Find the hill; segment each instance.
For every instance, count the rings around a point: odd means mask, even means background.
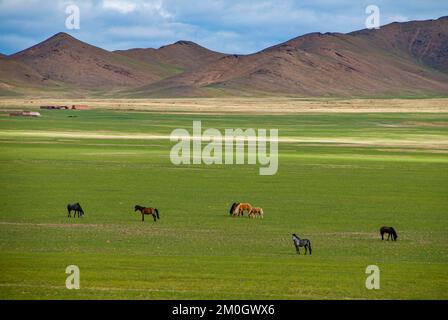
[[[190,97],[283,95],[304,96],[410,96],[445,95],[448,91],[448,16],[436,20],[416,21],[389,24],[377,30],[362,30],[349,33],[310,33],[250,55],[227,55],[209,50],[190,41],[181,41],[156,49],[133,49],[110,52],[80,41],[65,33],[60,33],[30,48],[10,56],[0,56],[0,85],[4,94],[20,92],[27,95],[27,88],[44,89],[45,93],[57,90],[66,94],[104,95],[120,97]]]
[[[135,90],[132,94],[168,96],[177,93],[181,95],[208,95],[218,91],[237,94],[294,94],[307,96],[399,95],[442,94],[448,92],[448,18],[442,18],[437,20],[389,24],[378,30],[364,30],[347,34],[333,33],[313,33],[302,36],[254,54],[245,56],[226,56],[199,69],[160,81]]]
[[[176,67],[184,71],[189,70],[193,70],[217,60],[226,55],[209,50],[193,42],[187,41],[179,41],[175,43],[156,49],[151,48],[145,49],[134,49],[118,51],[114,51],[117,53],[139,61],[150,63],[156,62],[162,64]]]
[[[162,68],[154,64],[137,62],[80,41],[65,33],[60,33],[32,47],[11,56],[12,60],[28,66],[42,75],[45,79],[52,80],[85,88],[94,87],[134,86],[152,82],[159,80],[168,74]]]

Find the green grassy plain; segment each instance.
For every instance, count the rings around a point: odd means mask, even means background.
[[[42,111],[43,118],[0,117],[0,299],[387,299],[448,299],[448,114],[374,113],[350,113],[277,115],[210,115],[93,110],[89,111]],[[202,120],[204,128],[279,128],[281,138],[294,138],[298,141],[280,143],[279,170],[276,176],[259,176],[257,166],[209,166],[203,165],[175,166],[170,163],[169,153],[173,143],[166,139],[132,138],[132,135],[168,135],[175,127],[191,130],[192,120]],[[265,220],[229,217],[228,209],[233,201],[247,201],[265,209]],[[65,289],[65,267],[78,264],[81,271],[81,290]],[[155,224],[149,218],[144,224],[133,210],[135,204],[158,207],[162,218]],[[313,256],[296,255],[291,239],[291,232],[312,240]],[[381,290],[365,289],[366,267],[373,264],[381,269]],[[378,231],[382,225],[392,225],[398,230],[398,242],[380,241]],[[65,206],[79,200],[86,212],[84,219],[68,219]],[[111,138],[95,138],[94,134],[111,135]],[[124,133],[126,138],[116,139]]]

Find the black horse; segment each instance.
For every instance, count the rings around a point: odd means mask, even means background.
[[[76,214],[78,214],[78,218],[83,216],[84,214],[84,212],[82,208],[79,203],[75,203],[77,204],[68,204],[67,207],[68,213],[68,217],[72,218],[71,217],[71,211],[74,211],[74,216],[72,217],[76,217]]]
[[[389,240],[392,236],[392,240],[395,241],[397,240],[398,236],[394,228],[392,227],[381,227],[380,232],[382,240],[384,240],[384,235],[385,233],[389,235],[388,236],[387,240]]]
[[[312,254],[311,241],[307,239],[301,239],[295,234],[293,234],[292,237],[294,244],[295,245],[297,254],[300,254],[300,247],[304,247],[305,249],[305,255],[307,254],[307,250],[309,251],[310,255]]]

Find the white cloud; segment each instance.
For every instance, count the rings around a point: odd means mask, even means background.
[[[115,11],[122,14],[127,14],[135,12],[147,13],[153,15],[157,15],[163,18],[169,18],[173,15],[165,9],[164,4],[162,0],[139,0],[135,1],[127,0],[103,0],[102,5],[103,9]]]
[[[160,15],[161,17],[166,18],[171,18],[172,16],[172,14],[165,9],[163,5],[163,1],[143,1],[141,5],[142,9],[146,11],[154,12]]]
[[[132,12],[137,9],[137,5],[134,3],[129,1],[119,0],[103,0],[103,8],[107,10],[111,10],[116,11],[120,13],[125,14]]]

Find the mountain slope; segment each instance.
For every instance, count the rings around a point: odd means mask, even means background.
[[[448,73],[448,17],[442,17],[436,20],[420,21],[413,21],[405,23],[392,23],[378,30],[363,30],[350,33],[350,35],[361,37],[369,41],[373,42],[376,46],[394,54],[407,58],[412,58],[426,66]]]
[[[62,32],[35,46],[10,56],[0,56],[0,86],[3,93],[15,91],[26,92],[27,88],[41,89],[45,93],[55,90],[60,94],[102,94],[119,97],[212,97],[218,95],[239,95],[354,96],[391,96],[448,95],[448,16],[436,20],[416,21],[389,24],[377,30],[361,30],[346,34],[336,33],[313,33],[301,36],[250,55],[226,55],[206,49],[192,42],[182,41],[156,49],[134,49],[111,52],[89,45]]]
[[[139,96],[152,95],[164,96],[173,94],[206,96],[213,93],[217,90],[234,94],[260,93],[279,94],[294,94],[310,96],[352,95],[422,94],[427,93],[446,94],[448,90],[448,75],[446,71],[448,43],[448,19],[442,19],[417,22],[397,23],[385,26],[378,30],[364,30],[347,34],[329,33],[325,34],[313,33],[299,37],[252,55],[244,56],[227,56],[195,70],[142,87],[130,92]]]
[[[154,82],[170,74],[165,71],[164,68],[146,63],[139,62],[84,43],[64,33],[59,33],[52,37],[37,45],[11,56],[12,60],[28,66],[40,74],[46,79],[83,88],[104,88],[122,86],[127,87]]]
[[[39,90],[43,90],[49,87],[54,89],[58,88],[60,84],[56,82],[46,78],[32,68],[7,56],[0,56],[0,96],[7,96],[14,95],[14,96],[33,89]]]
[[[135,49],[116,51],[114,52],[131,58],[136,60],[150,63],[154,63],[154,62],[179,68],[181,70],[192,70],[217,60],[226,55],[209,50],[193,42],[187,41],[178,41],[176,43],[162,47],[158,49]]]

